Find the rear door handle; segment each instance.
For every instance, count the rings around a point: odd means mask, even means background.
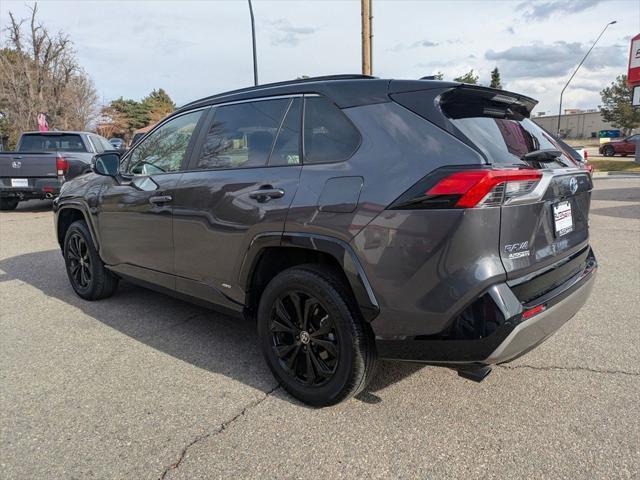
[[[271,199],[280,198],[284,196],[285,192],[283,189],[275,188],[264,188],[266,189],[261,189],[250,192],[249,195],[250,198],[258,200],[260,202],[265,202]]]
[[[158,196],[153,196],[149,198],[149,202],[153,204],[158,204],[167,203],[172,201],[172,197],[169,195],[162,195]]]

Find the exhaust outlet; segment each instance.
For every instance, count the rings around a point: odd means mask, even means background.
[[[45,198],[50,199],[54,198],[54,195],[52,193],[48,192],[45,194]]]

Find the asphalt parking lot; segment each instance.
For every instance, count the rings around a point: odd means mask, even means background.
[[[383,362],[373,383],[363,395],[335,407],[317,410],[300,405],[279,389],[262,361],[252,325],[125,283],[112,299],[94,303],[81,301],[70,288],[52,229],[52,215],[47,202],[27,202],[14,212],[0,214],[0,368],[1,476],[8,479],[47,478],[195,479],[200,478],[544,478],[639,478],[640,467],[640,177],[597,179],[592,206],[592,242],[601,266],[593,296],[580,313],[545,344],[512,364],[497,368],[480,384],[461,379],[452,370]]]

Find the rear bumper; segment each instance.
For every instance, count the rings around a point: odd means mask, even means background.
[[[377,339],[378,352],[381,357],[457,367],[464,365],[489,365],[509,362],[537,347],[574,316],[587,300],[593,288],[598,265],[591,251],[589,258],[584,269],[550,292],[528,304],[522,305],[506,284],[497,285],[490,293],[502,311],[506,314],[504,323],[490,335],[484,338],[465,340],[435,339],[431,336],[425,338],[417,337],[391,340]],[[540,312],[527,318],[527,312]]]
[[[52,198],[58,195],[60,191],[63,182],[55,177],[51,179],[37,179],[29,181],[29,186],[25,187],[11,187],[4,185],[0,185],[0,197],[5,198],[17,198],[21,200],[38,199]]]
[[[482,363],[487,364],[496,364],[508,362],[528,352],[546,340],[577,313],[586,302],[590,295],[595,281],[596,266],[594,264],[592,269],[581,278],[572,289],[561,298],[556,300],[553,304],[534,316],[517,324],[510,333],[499,345]]]

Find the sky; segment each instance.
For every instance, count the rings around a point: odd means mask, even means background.
[[[442,1],[373,0],[373,75],[385,78],[418,78],[442,71],[449,80],[473,68],[483,84],[489,85],[491,70],[497,66],[501,72],[503,88],[539,99],[535,112],[556,113],[560,91],[580,60],[608,22],[616,19],[618,23],[609,27],[564,94],[564,108],[595,108],[601,103],[599,91],[627,70],[630,38],[640,32],[640,0],[585,0],[495,1],[473,0]],[[245,0],[178,1],[43,0],[39,2],[39,19],[51,31],[63,31],[71,37],[81,64],[93,80],[102,103],[119,97],[140,99],[155,88],[164,88],[178,105],[202,97],[253,84],[253,75],[249,11]],[[360,72],[360,0],[254,0],[259,78],[260,84],[298,77]],[[7,26],[9,10],[19,18],[28,18],[30,2],[23,0],[0,0],[0,26]],[[3,30],[0,44],[6,39]]]

